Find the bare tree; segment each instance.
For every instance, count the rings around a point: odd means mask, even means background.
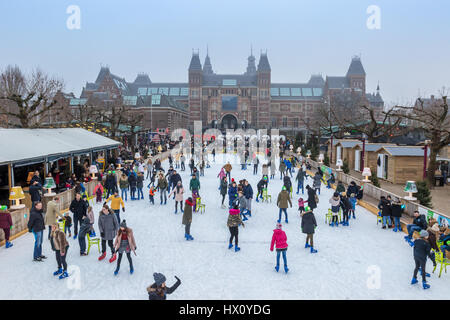
[[[130,111],[128,106],[122,104],[120,100],[111,100],[108,102],[106,102],[104,108],[96,108],[94,112],[96,120],[104,122],[108,126],[108,130],[110,137],[114,139],[121,133],[125,133],[128,131],[123,129],[124,126],[128,126],[134,131],[136,127],[140,124],[143,118],[143,114],[135,114]]]
[[[39,69],[35,69],[30,76],[25,76],[19,67],[10,65],[0,74],[0,114],[7,116],[7,122],[9,126],[27,128],[39,127],[41,124],[41,119],[45,114],[53,109],[57,103],[54,99],[55,94],[59,91],[63,89],[64,85],[63,81],[55,77],[51,77]]]
[[[395,135],[400,135],[404,133],[405,129],[401,130],[401,126],[402,118],[400,114],[395,114],[394,110],[383,111],[380,117],[379,110],[371,106],[368,106],[366,101],[359,96],[351,93],[343,93],[334,96],[329,106],[324,105],[318,110],[321,126],[325,132],[328,132],[337,138],[344,136],[346,132],[353,132],[366,136],[369,142],[377,142],[384,137],[388,140]]]
[[[423,129],[426,135],[430,140],[429,146],[430,150],[430,155],[429,164],[427,170],[427,182],[430,188],[434,187],[435,172],[437,168],[437,156],[443,148],[450,144],[450,120],[449,109],[447,100],[447,96],[443,95],[441,99],[437,99],[426,103],[423,99],[419,98],[413,107],[404,106],[397,106],[397,114],[401,115],[405,118],[409,119],[415,122],[417,126]]]

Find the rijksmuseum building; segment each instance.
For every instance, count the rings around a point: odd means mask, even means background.
[[[142,126],[144,130],[167,128],[171,131],[177,128],[193,128],[194,121],[201,121],[204,128],[248,128],[263,129],[277,128],[282,131],[293,132],[306,129],[308,123],[314,124],[314,120],[318,115],[317,109],[323,104],[332,100],[333,95],[348,92],[359,94],[367,105],[375,107],[379,116],[383,110],[384,103],[377,86],[377,93],[366,93],[366,74],[359,57],[352,57],[345,76],[331,76],[311,75],[309,81],[302,83],[273,83],[271,79],[272,71],[267,53],[261,53],[258,63],[252,53],[247,59],[247,66],[243,74],[216,74],[208,53],[202,66],[199,53],[193,53],[187,71],[187,82],[177,83],[169,83],[153,82],[147,74],[139,74],[133,82],[128,82],[124,79],[111,73],[109,67],[102,67],[95,81],[86,83],[79,98],[72,95],[65,95],[66,103],[71,106],[90,103],[90,100],[121,99],[123,104],[129,106],[130,110],[144,115]]]

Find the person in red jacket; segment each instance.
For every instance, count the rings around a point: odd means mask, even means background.
[[[280,253],[282,254],[284,263],[284,269],[287,274],[288,271],[286,253],[288,246],[286,233],[282,230],[282,226],[280,222],[276,224],[276,229],[273,230],[273,234],[271,244],[270,251],[273,251],[275,245],[277,253],[277,263],[274,269],[278,272],[279,271]]]
[[[3,229],[5,236],[5,240],[6,242],[5,247],[6,249],[11,247],[14,245],[9,241],[10,235],[10,230],[12,225],[13,225],[11,216],[6,206],[0,206],[0,228]]]

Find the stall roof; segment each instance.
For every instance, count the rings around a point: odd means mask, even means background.
[[[390,155],[395,156],[412,156],[423,157],[424,155],[424,150],[420,147],[389,146],[383,146],[377,150],[377,152],[381,151],[383,149],[387,151]]]
[[[0,129],[0,165],[24,162],[34,160],[44,159],[50,156],[58,156],[74,154],[99,150],[117,148],[121,143],[95,133],[79,128],[60,128],[56,129]]]
[[[344,148],[352,148],[357,145],[361,144],[362,146],[362,142],[358,140],[353,140],[347,139],[349,140],[344,139],[342,140],[337,141],[339,142],[334,143],[334,146],[338,145],[338,144],[342,146]]]
[[[387,146],[385,147],[393,146],[391,147],[395,147],[397,146],[393,144],[379,143],[366,143],[365,146],[365,151],[368,152],[373,152],[377,151],[382,147]],[[355,149],[358,148],[362,150],[362,143],[354,146]]]

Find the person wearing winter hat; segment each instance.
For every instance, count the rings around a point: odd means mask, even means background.
[[[280,259],[280,255],[281,253],[283,257],[284,267],[285,273],[289,272],[288,271],[286,253],[288,246],[286,233],[282,230],[282,226],[280,222],[276,224],[276,229],[273,230],[273,234],[271,242],[270,251],[273,251],[275,245],[277,253],[275,270],[278,272],[279,270]]]
[[[154,280],[155,282],[147,288],[147,291],[149,296],[149,300],[166,300],[166,295],[169,294],[173,293],[179,286],[181,284],[181,280],[176,276],[174,276],[177,280],[175,284],[171,287],[167,287],[165,281],[166,283],[166,278],[163,274],[159,273],[155,273],[153,274]]]
[[[132,229],[127,227],[126,220],[122,220],[114,242],[114,250],[119,253],[116,269],[114,272],[114,275],[117,275],[119,271],[123,253],[126,253],[130,268],[130,274],[133,274],[134,270],[131,255],[131,250],[136,256],[136,244]]]
[[[301,225],[302,232],[306,234],[307,235],[306,239],[305,248],[311,247],[310,248],[310,252],[313,253],[317,253],[317,250],[314,249],[313,238],[314,233],[316,226],[317,228],[317,223],[314,215],[312,210],[308,207],[307,208],[306,206],[305,211],[302,215],[301,213],[302,218]],[[308,241],[309,239],[309,243],[308,245]]]
[[[279,208],[279,218],[277,222],[280,223],[281,221],[282,212],[284,212],[285,216],[285,222],[288,223],[288,217],[287,213],[288,203],[291,208],[292,208],[292,204],[289,193],[288,192],[285,186],[283,186],[281,191],[278,195],[277,201],[277,205]]]
[[[239,204],[239,200],[238,202],[237,199],[232,203],[233,208],[229,210],[229,214],[227,222],[227,225],[229,228],[230,233],[229,246],[228,248],[230,249],[233,247],[232,243],[234,238],[235,240],[235,252],[239,251],[240,249],[238,246],[238,228],[241,223],[244,228],[245,226],[240,215]]]
[[[182,224],[185,225],[185,236],[186,240],[194,240],[190,233],[190,228],[192,221],[192,208],[194,205],[193,199],[190,196],[185,202],[185,206],[182,218]]]
[[[413,277],[411,283],[412,285],[417,283],[417,274],[420,269],[421,272],[423,289],[427,289],[431,286],[427,284],[426,277],[430,275],[425,272],[427,256],[428,257],[433,260],[431,253],[431,247],[427,240],[429,233],[425,230],[421,230],[419,234],[420,234],[420,238],[416,239],[414,242],[414,248],[413,252],[415,264],[415,268],[413,273]]]

